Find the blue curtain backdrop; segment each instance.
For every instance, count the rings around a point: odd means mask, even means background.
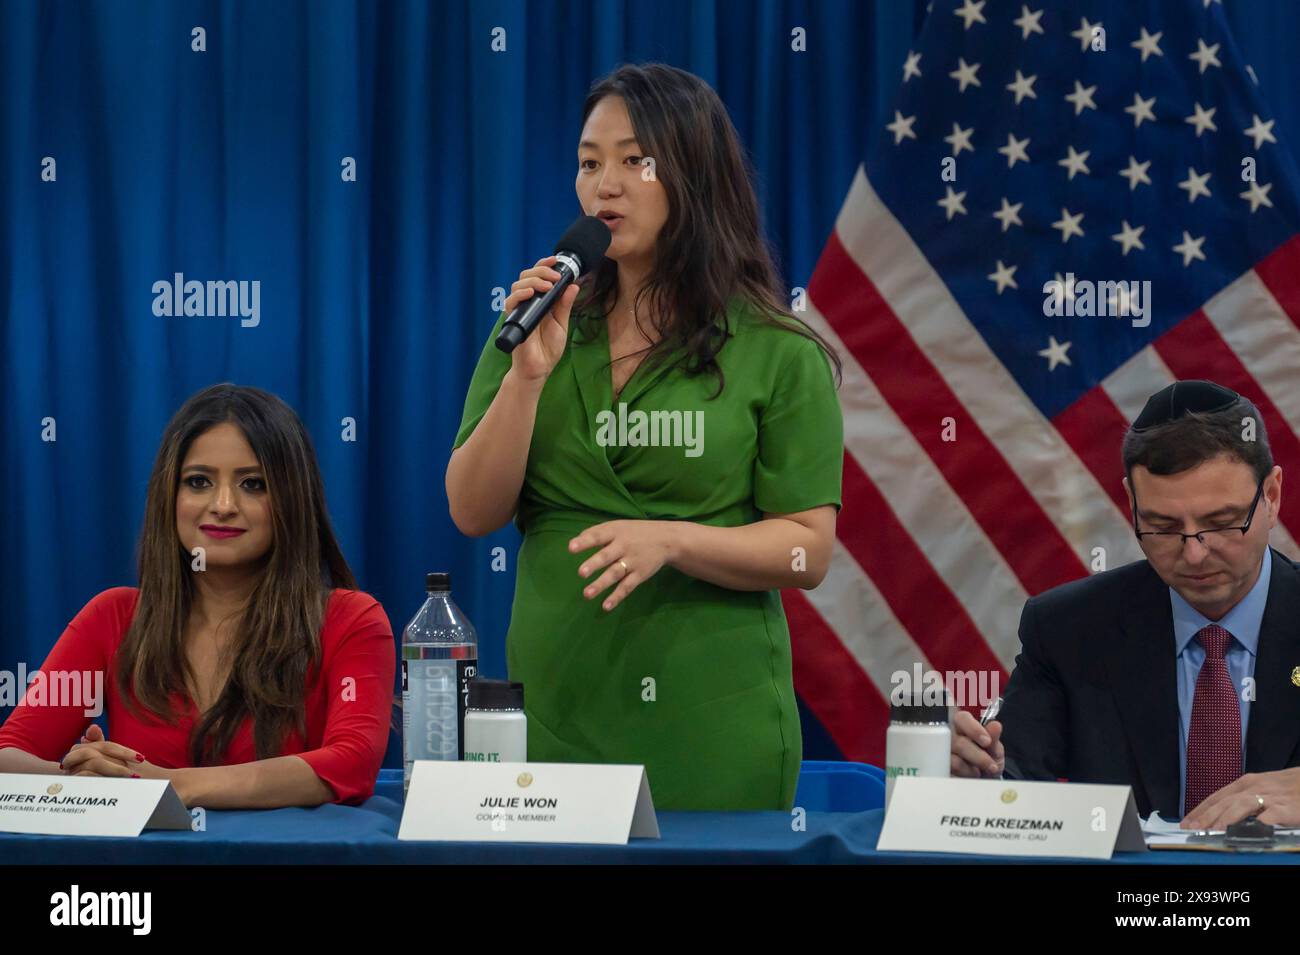
[[[255,385],[278,393],[300,413],[314,437],[335,525],[361,586],[382,601],[397,634],[422,600],[425,571],[451,571],[455,598],[479,628],[483,671],[501,677],[518,538],[512,527],[479,541],[462,537],[449,518],[442,479],[470,374],[494,318],[493,295],[542,254],[579,210],[573,189],[581,103],[589,83],[622,62],[665,61],[697,73],[718,89],[753,159],[768,232],[790,286],[806,285],[871,132],[886,118],[905,55],[927,12],[924,0],[655,0],[388,2],[84,2],[0,0],[0,319],[0,437],[4,540],[0,550],[0,669],[36,668],[69,619],[100,589],[135,582],[134,551],[149,471],[164,424],[189,394],[220,380]],[[1293,51],[1300,10],[1292,0],[1234,0],[1226,12],[1287,137],[1300,141],[1300,66]],[[188,279],[260,281],[260,324],[245,328],[237,317],[155,317],[152,285],[179,272]],[[805,710],[806,757],[836,756],[833,745]],[[806,53],[791,50],[792,29],[806,30]],[[356,160],[356,182],[342,181],[344,157]],[[41,181],[46,156],[56,161],[57,180]],[[195,27],[205,29],[206,51],[192,50]],[[345,417],[356,422],[356,441],[343,441]],[[493,571],[493,549],[504,548],[505,570]],[[42,440],[47,418],[54,421],[57,441]]]

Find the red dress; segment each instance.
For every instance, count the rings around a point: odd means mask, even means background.
[[[336,589],[330,595],[321,629],[322,664],[309,673],[305,700],[306,738],[293,729],[276,755],[298,755],[332,788],[337,803],[358,804],[371,796],[388,743],[396,662],[396,652],[391,627],[383,608],[374,598],[364,592]],[[102,671],[102,703],[108,715],[108,739],[143,754],[147,761],[164,768],[190,767],[187,739],[200,714],[189,695],[173,694],[173,704],[184,714],[173,727],[142,710],[143,722],[124,707],[114,679],[114,657],[134,615],[139,593],[135,587],[116,587],[99,593],[69,623],[41,667],[46,688],[56,686],[49,674],[60,671]],[[60,762],[95,718],[85,714],[95,706],[83,697],[78,706],[33,705],[34,683],[0,730],[0,748],[15,747],[47,760]],[[222,764],[237,764],[256,760],[251,718],[246,719],[233,737]]]

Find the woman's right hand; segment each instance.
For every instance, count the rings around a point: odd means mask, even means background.
[[[566,290],[529,336],[511,352],[512,368],[518,378],[539,387],[545,381],[563,354],[567,345],[570,310],[580,290],[575,282]],[[556,261],[556,256],[552,255],[539,260],[535,266],[521,272],[504,304],[505,314],[510,314],[516,306],[534,296],[545,294],[562,275],[552,267]]]
[[[81,738],[58,765],[64,775],[82,775],[123,777],[142,776],[141,769],[145,763],[142,754],[107,740],[99,726],[92,723]]]

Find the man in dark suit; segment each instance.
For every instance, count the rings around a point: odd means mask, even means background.
[[[1300,567],[1267,545],[1280,508],[1282,472],[1272,459],[1262,419],[1251,401],[1207,381],[1176,382],[1152,397],[1125,436],[1122,454],[1135,530],[1146,559],[1050,590],[1027,601],[1020,622],[1021,650],[1005,693],[1000,719],[983,727],[966,711],[954,720],[952,774],[1132,785],[1139,813],[1186,818],[1183,824],[1218,828],[1251,814],[1268,823],[1300,825],[1300,767],[1300,738]]]

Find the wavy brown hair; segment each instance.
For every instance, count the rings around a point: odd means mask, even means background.
[[[272,543],[233,640],[234,659],[221,695],[190,733],[189,750],[193,766],[219,764],[243,720],[252,717],[257,759],[273,757],[292,728],[305,734],[305,698],[308,673],[321,662],[320,631],[331,588],[357,589],[354,577],[337,544],[325,505],[322,481],[311,439],[297,414],[278,397],[259,389],[225,383],[209,387],[188,399],[166,427],[149,481],[138,554],[139,600],[133,621],[116,656],[115,676],[120,695],[134,715],[144,709],[174,726],[178,720],[170,694],[188,695],[184,634],[196,597],[191,555],[183,548],[177,531],[176,504],[182,464],[193,441],[214,426],[229,422],[241,429],[261,467],[271,503]]]
[[[726,382],[715,357],[728,339],[725,318],[728,302],[735,296],[751,307],[763,321],[816,341],[834,365],[837,385],[843,369],[835,349],[787,308],[785,288],[763,235],[751,168],[729,116],[717,93],[698,76],[666,64],[622,65],[592,86],[583,105],[583,125],[598,102],[609,95],[623,98],[640,148],[655,161],[654,172],[666,190],[669,216],[656,238],[655,265],[635,297],[634,310],[639,314],[643,299],[649,304],[657,342],[645,350],[647,364],[660,361],[679,348],[685,349],[684,372],[690,377],[707,372],[716,375],[719,395]],[[607,319],[617,300],[617,262],[606,258],[586,278],[572,314],[579,334],[587,341],[596,334],[593,311]]]

